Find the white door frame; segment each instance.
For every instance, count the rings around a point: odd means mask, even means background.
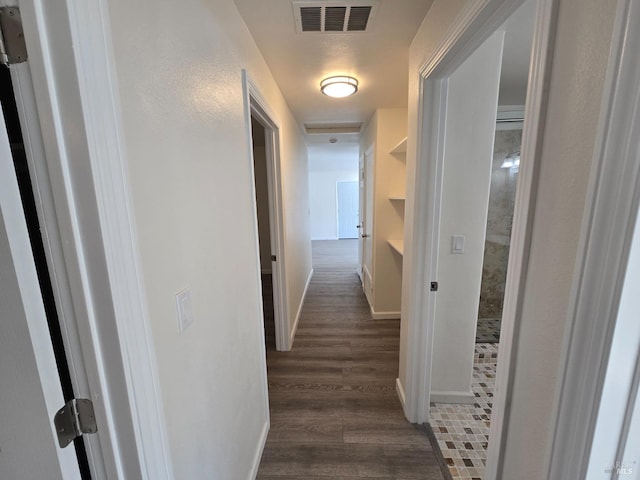
[[[3,423],[0,432],[2,442],[11,443],[3,446],[0,475],[21,472],[25,475],[39,475],[51,478],[80,478],[79,462],[74,447],[64,449],[58,448],[57,431],[51,419],[65,402],[44,304],[26,219],[9,142],[9,133],[4,118],[0,114],[0,240],[2,251],[0,255],[0,313],[2,317],[2,327],[5,331],[0,338],[6,351],[0,352],[1,375],[11,370],[10,378],[2,378],[1,409],[2,421],[8,421],[9,425]],[[23,462],[31,462],[36,451],[42,461],[37,463],[38,467],[25,468]],[[36,403],[22,397],[33,393],[36,397]],[[25,451],[23,442],[30,442],[29,452]],[[37,438],[27,437],[37,431]],[[43,411],[33,411],[31,407],[37,407]],[[22,432],[16,436],[16,429]]]
[[[265,130],[268,197],[269,201],[269,219],[271,254],[276,256],[276,261],[272,262],[273,293],[276,349],[280,351],[289,351],[293,344],[293,338],[290,333],[288,307],[286,273],[286,262],[284,246],[286,236],[282,195],[282,187],[280,157],[280,130],[279,125],[268,104],[256,85],[249,77],[247,72],[243,69],[242,77],[245,100],[245,125],[250,153],[251,182],[254,182],[253,146],[251,130],[251,116],[255,117],[264,126]],[[258,238],[257,221],[257,209],[254,184],[252,188],[254,192],[253,200],[254,216],[256,220],[256,238]]]
[[[631,366],[631,375],[626,379],[619,367],[616,377],[615,396],[627,404],[615,412],[616,420],[607,419],[612,431],[608,432],[606,442],[610,449],[600,448],[592,452],[596,424],[601,407],[612,407],[611,402],[601,404],[610,353],[612,349],[616,324],[634,230],[640,228],[636,223],[640,202],[640,75],[637,60],[637,46],[640,42],[640,0],[618,0],[608,66],[602,96],[602,103],[578,252],[563,352],[557,391],[555,428],[551,444],[548,478],[586,478],[591,454],[602,462],[597,478],[605,478],[604,469],[614,468],[611,478],[624,478],[615,474],[615,462],[624,451],[640,375],[637,350],[616,351],[617,361]],[[634,469],[632,478],[636,478],[638,465],[626,466]]]
[[[23,134],[31,162],[30,167],[57,303],[74,385],[79,394],[94,399],[99,435],[86,438],[94,478],[172,479],[173,475],[156,363],[135,231],[111,39],[107,0],[3,0],[4,4],[20,5],[29,57],[28,66],[13,66],[12,73],[18,104],[23,120]]]
[[[418,110],[418,131],[416,163],[416,172],[413,183],[409,182],[407,200],[413,199],[415,207],[407,210],[413,212],[413,233],[406,246],[410,248],[413,268],[407,287],[409,291],[406,309],[408,326],[407,363],[407,381],[404,387],[406,417],[413,422],[424,423],[429,421],[429,404],[435,303],[437,295],[429,290],[430,281],[436,280],[444,151],[444,128],[446,116],[447,80],[464,61],[522,4],[525,0],[472,0],[457,18],[437,49],[421,68]],[[519,313],[522,302],[520,286],[526,275],[538,171],[538,162],[547,101],[546,84],[549,75],[555,28],[556,0],[537,0],[538,4],[527,96],[526,116],[523,133],[522,158],[520,168],[507,276],[499,357],[486,479],[495,478],[493,459],[500,463],[504,447],[504,420],[507,416],[513,380],[512,361],[516,354]]]

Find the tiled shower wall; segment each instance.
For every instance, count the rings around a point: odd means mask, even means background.
[[[515,200],[516,186],[518,174],[517,169],[500,168],[507,155],[520,150],[522,135],[522,130],[497,130],[495,138],[488,213],[480,302],[478,316],[480,320],[487,319],[499,321],[502,315],[502,308],[509,251],[509,247]]]

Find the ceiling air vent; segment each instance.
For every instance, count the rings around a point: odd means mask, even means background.
[[[370,27],[377,5],[377,0],[335,0],[319,2],[312,0],[299,0],[293,2],[294,14],[298,33],[341,33],[364,32]]]
[[[304,32],[320,32],[322,28],[322,7],[303,7],[299,9],[300,15],[300,20],[301,30]]]

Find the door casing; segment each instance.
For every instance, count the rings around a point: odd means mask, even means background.
[[[406,365],[405,380],[398,378],[397,387],[407,417],[411,422],[428,423],[435,301],[437,293],[429,290],[430,281],[436,281],[443,163],[447,89],[447,79],[525,0],[471,0],[454,22],[440,45],[420,69],[420,87],[418,107],[418,137],[416,142],[409,134],[408,153],[415,152],[416,164],[415,176],[407,182],[407,211],[413,213],[405,224],[405,246],[403,284],[408,290],[403,296],[402,316],[406,323],[408,343],[402,354]],[[490,441],[485,479],[492,480],[499,477],[498,473],[505,446],[505,419],[513,382],[513,368],[517,344],[519,312],[522,304],[520,287],[526,275],[538,171],[538,159],[541,153],[540,135],[543,130],[547,100],[546,82],[550,72],[556,17],[557,0],[537,0],[537,12],[528,88],[518,189],[513,226],[504,308]]]
[[[154,351],[142,280],[138,248],[133,222],[124,143],[115,74],[107,2],[103,0],[21,0],[19,4],[28,49],[29,63],[14,65],[11,69],[41,224],[69,362],[76,395],[93,399],[98,425],[98,435],[85,437],[93,478],[117,478],[172,479],[173,475]],[[17,0],[0,0],[1,5],[17,6]]]
[[[254,180],[253,149],[251,137],[251,116],[255,117],[265,128],[265,145],[267,169],[267,182],[269,203],[270,239],[272,254],[276,259],[272,264],[274,312],[275,327],[276,349],[280,351],[287,351],[291,349],[294,337],[290,334],[287,289],[285,242],[286,237],[282,196],[282,188],[280,158],[279,126],[266,100],[244,69],[242,77],[245,99],[245,124],[251,154],[249,154],[252,183]],[[254,191],[253,200],[255,213],[257,209]],[[257,221],[256,223],[256,239],[258,238]],[[256,189],[254,184],[251,189]]]

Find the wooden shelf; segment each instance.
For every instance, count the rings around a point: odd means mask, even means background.
[[[407,137],[406,137],[400,141],[390,152],[392,154],[406,154],[407,148]]]
[[[402,240],[391,240],[391,239],[387,241],[390,246],[399,254],[403,257],[404,249],[404,241]]]
[[[389,200],[393,202],[405,202],[406,200],[406,198],[405,197],[397,196],[392,196],[388,198],[390,199]]]

